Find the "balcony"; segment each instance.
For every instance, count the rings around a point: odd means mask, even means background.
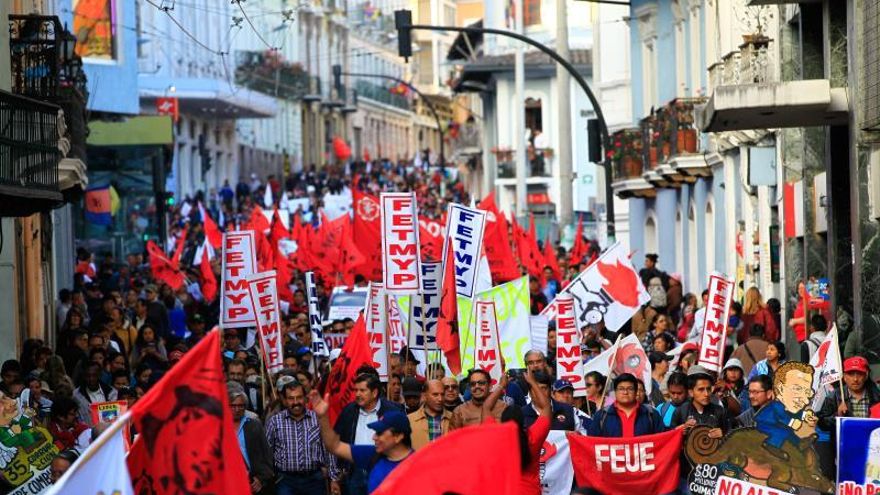
[[[268,50],[264,51],[240,51],[236,53],[235,83],[264,94],[291,101],[301,100],[309,91],[309,76],[299,63],[286,62],[278,52]]]
[[[718,62],[709,67],[709,78],[712,95],[704,105],[698,106],[695,114],[697,127],[706,132],[715,132],[847,124],[848,101],[845,88],[832,88],[828,79],[787,81],[779,82],[771,69],[769,46],[774,40],[760,34],[743,36],[743,42],[736,51],[727,54]]]
[[[555,161],[552,148],[544,148],[537,151],[529,150],[526,157],[526,184],[540,184],[549,182],[554,174]],[[495,156],[496,164],[496,180],[501,184],[514,184],[516,177],[516,152],[515,148],[499,147],[491,148],[491,153]]]
[[[624,129],[611,134],[610,148],[607,152],[607,158],[612,161],[612,188],[615,194],[622,198],[626,198],[634,196],[645,197],[654,195],[654,186],[643,177],[645,173],[645,163],[643,127]]]
[[[59,148],[59,123],[63,114],[58,106],[6,92],[0,90],[0,216],[24,216],[54,208],[62,204],[63,197],[59,187],[59,162],[61,155]]]
[[[356,80],[355,88],[358,94],[359,98],[365,98],[406,111],[410,111],[410,103],[409,99],[406,95],[395,92],[396,85],[392,86],[379,85],[363,79]]]

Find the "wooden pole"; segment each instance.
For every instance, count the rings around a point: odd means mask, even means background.
[[[612,356],[611,365],[605,384],[603,388],[603,392],[597,405],[597,408],[600,409],[604,406],[604,401],[607,394],[609,384],[613,370],[614,365],[616,361],[616,356],[619,349],[619,341],[621,340],[621,336],[619,333],[617,337],[614,344],[615,349]]]

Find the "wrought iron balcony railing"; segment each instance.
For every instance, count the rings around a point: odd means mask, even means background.
[[[0,198],[29,198],[56,201],[62,200],[58,182],[58,172],[60,153],[58,146],[59,134],[58,123],[60,108],[56,105],[31,99],[0,90]],[[0,206],[0,212],[6,212],[14,206],[8,201],[3,201],[4,205]]]
[[[358,93],[359,97],[368,98],[377,102],[387,104],[405,110],[410,110],[410,101],[406,96],[399,94],[395,94],[391,92],[390,88],[372,83],[362,79],[356,81],[355,87]]]
[[[643,143],[642,128],[632,128],[630,129],[622,129],[612,134],[610,148],[608,152],[608,158],[612,160],[612,165],[613,181],[621,181],[641,178],[645,167],[644,161],[644,156],[642,152]]]
[[[300,64],[284,61],[276,52],[262,51],[238,51],[236,55],[236,63],[235,78],[237,84],[262,93],[289,100],[298,100],[309,93],[310,85],[309,76]]]
[[[72,34],[65,30],[57,16],[23,15],[9,15],[9,23],[12,89],[14,93],[41,100],[55,101],[60,98],[67,98],[72,95],[77,96],[84,101],[86,97],[86,80],[82,68],[82,60],[75,53],[76,38]]]

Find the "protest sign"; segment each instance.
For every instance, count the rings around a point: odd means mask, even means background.
[[[382,193],[380,199],[382,244],[383,283],[386,293],[391,294],[416,294],[420,288],[420,262],[418,228],[416,212],[416,201],[415,192],[410,193]]]
[[[221,316],[220,327],[225,328],[234,328],[256,326],[257,322],[252,303],[248,300],[249,292],[246,278],[256,271],[257,263],[255,247],[255,235],[253,231],[228,231],[223,234],[222,247],[222,271]]]
[[[111,423],[123,415],[127,410],[128,401],[113,401],[111,402],[103,402],[93,403],[89,404],[92,423],[96,425],[100,423]]]
[[[474,296],[477,275],[481,252],[485,219],[485,212],[469,208],[456,204],[451,204],[449,208],[446,229],[446,244],[452,244],[454,272],[457,294],[469,298]],[[444,248],[443,259],[445,264],[448,250]]]
[[[653,494],[671,493],[675,491],[678,485],[679,459],[682,440],[682,429],[675,429],[667,432],[627,438],[614,438],[592,437],[569,433],[568,438],[572,460],[578,485],[584,487],[592,488],[606,495],[628,495],[636,493]]]
[[[539,469],[541,490],[542,495],[570,495],[574,478],[574,474],[566,431],[562,430],[551,430],[541,449]]]
[[[494,301],[499,329],[499,344],[508,369],[525,368],[524,355],[532,346],[529,323],[530,310],[528,286],[528,277],[525,276],[477,294],[479,300]],[[459,329],[462,349],[462,369],[471,369],[474,365],[475,326],[474,317],[474,307],[471,298],[457,297]]]
[[[556,378],[569,381],[574,386],[574,396],[586,396],[586,388],[580,346],[581,338],[576,318],[573,297],[569,294],[563,294],[556,298],[557,310],[556,341]]]
[[[308,300],[309,320],[312,344],[311,349],[314,356],[329,356],[329,350],[323,336],[323,328],[319,308],[317,291],[314,274],[310,271],[305,273],[305,283]]]
[[[388,349],[386,327],[388,319],[386,309],[386,298],[381,283],[370,283],[366,314],[366,332],[372,358],[372,363],[383,382],[388,382]]]
[[[11,492],[17,495],[35,495],[42,492],[51,484],[50,466],[53,458],[58,454],[59,450],[53,442],[53,438],[49,431],[23,412],[15,399],[0,395],[0,478],[15,489]]]
[[[276,278],[276,274],[274,270],[251,275],[246,278],[254,313],[257,319],[257,332],[259,336],[266,368],[269,373],[275,373],[283,368],[283,346],[279,316],[280,312],[278,301]]]
[[[405,308],[399,298],[402,313],[409,315],[407,328],[408,342],[408,348],[414,349],[439,350],[436,341],[436,330],[440,309],[441,262],[422,262],[421,267],[421,294],[413,296],[408,301],[409,312]]]
[[[841,495],[869,495],[880,494],[880,419],[866,418],[839,418],[837,420],[837,493]]]
[[[725,476],[720,476],[716,484],[714,492],[710,492],[710,495],[787,495],[788,492],[774,489],[764,485],[759,485]],[[702,492],[692,492],[692,494],[697,495]]]
[[[548,341],[549,319],[544,315],[530,315],[529,320],[532,348],[539,350],[546,355],[548,352]]]
[[[386,294],[387,308],[387,320],[388,352],[392,354],[399,354],[406,344],[406,334],[405,325],[403,319],[403,315],[397,302],[397,298]]]
[[[502,369],[499,346],[498,327],[494,302],[478,300],[476,304],[477,321],[476,330],[475,361],[475,368],[488,372],[491,380],[490,388],[494,387],[502,377]]]
[[[605,251],[600,257],[573,280],[558,294],[571,294],[575,301],[575,309],[579,326],[581,328],[604,320],[607,329],[614,332],[618,331],[640,307],[649,301],[650,297],[629,258],[627,251],[620,243],[616,243]],[[556,298],[540,313],[552,319],[556,317]]]
[[[348,335],[341,333],[323,333],[324,340],[326,344],[329,349],[341,349],[347,339]]]
[[[709,284],[709,290],[700,348],[698,363],[711,371],[719,372],[723,366],[724,356],[724,351],[732,291],[734,286],[733,281],[721,274],[714,272],[710,275]]]

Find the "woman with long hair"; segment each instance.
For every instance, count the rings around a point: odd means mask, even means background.
[[[145,364],[151,369],[155,371],[161,371],[167,369],[168,360],[167,353],[161,338],[157,334],[155,330],[152,326],[145,324],[140,329],[131,354],[130,361],[132,368],[138,368],[141,364]]]
[[[737,341],[738,345],[744,344],[749,337],[749,332],[754,324],[759,324],[764,326],[765,330],[765,340],[772,342],[780,338],[779,328],[773,315],[765,303],[758,288],[753,286],[746,291],[742,308],[742,312],[740,316],[743,324],[737,333]]]
[[[85,329],[85,319],[81,310],[76,307],[71,307],[67,313],[65,321],[58,334],[58,342],[66,342],[73,331],[78,330]]]
[[[749,380],[753,377],[762,374],[769,376],[772,379],[778,367],[786,362],[787,358],[784,342],[779,341],[772,341],[768,346],[765,355],[765,359],[757,362],[748,376]]]
[[[113,327],[113,333],[116,337],[115,341],[121,344],[123,348],[119,351],[127,355],[133,350],[138,334],[137,330],[126,316],[125,311],[121,306],[116,306],[111,311],[111,320]]]

